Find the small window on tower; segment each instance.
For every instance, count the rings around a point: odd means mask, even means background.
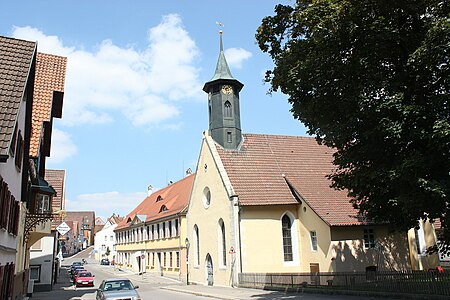
[[[224,117],[227,118],[231,118],[232,116],[232,107],[230,102],[228,101],[226,101],[224,105]]]
[[[227,141],[228,143],[232,143],[232,133],[231,132],[227,132]]]

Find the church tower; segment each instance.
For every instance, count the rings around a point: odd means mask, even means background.
[[[242,139],[240,120],[239,93],[244,85],[232,76],[224,55],[222,39],[222,31],[220,31],[220,51],[215,73],[211,80],[205,83],[203,89],[208,95],[209,129],[211,137],[218,143],[226,149],[237,149]]]

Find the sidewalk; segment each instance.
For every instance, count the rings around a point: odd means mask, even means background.
[[[207,297],[213,299],[238,299],[247,300],[262,299],[266,298],[275,299],[279,297],[286,296],[285,292],[270,291],[257,289],[241,288],[235,288],[220,286],[211,286],[192,284],[188,285],[176,279],[170,277],[160,276],[150,273],[145,274],[143,278],[141,274],[139,274],[125,268],[119,271],[134,281],[153,284],[157,281],[161,282],[160,288],[162,289],[199,296]]]

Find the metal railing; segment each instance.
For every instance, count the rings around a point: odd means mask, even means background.
[[[356,291],[415,294],[433,295],[450,296],[450,271],[447,270],[443,272],[409,271],[380,271],[358,272],[309,273],[239,273],[239,286],[251,288],[269,289],[291,288],[295,289],[302,288],[314,288]]]

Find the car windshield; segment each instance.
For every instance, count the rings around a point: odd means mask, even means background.
[[[103,290],[106,291],[110,291],[129,290],[133,290],[134,288],[133,284],[128,280],[118,280],[116,281],[109,281],[105,283]]]
[[[78,276],[81,277],[92,277],[92,274],[89,272],[80,272]]]

